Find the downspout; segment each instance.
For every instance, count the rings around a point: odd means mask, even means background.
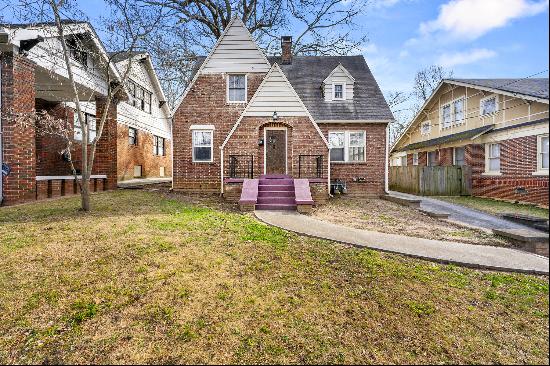
[[[331,169],[330,152],[331,148],[329,146],[328,155],[328,195],[330,199],[331,197],[332,199],[333,195],[331,195]]]
[[[220,161],[221,173],[220,175],[221,179],[221,186],[220,190],[222,197],[224,193],[224,155],[223,148],[224,147],[220,146],[220,155],[221,163]]]
[[[389,162],[389,122],[386,127],[386,131],[385,152],[385,177],[384,188],[385,194],[389,194],[389,166],[388,168]]]

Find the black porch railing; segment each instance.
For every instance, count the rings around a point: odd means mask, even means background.
[[[229,178],[245,178],[252,179],[254,174],[253,172],[254,164],[254,155],[229,155]]]
[[[323,178],[323,155],[299,155],[299,178],[308,178],[306,179],[315,178]]]

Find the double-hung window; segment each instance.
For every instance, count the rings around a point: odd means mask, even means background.
[[[460,124],[465,121],[464,120],[464,99],[458,99],[453,102],[453,120],[454,124]]]
[[[246,94],[247,84],[246,75],[228,75],[228,81],[227,98],[228,102],[233,103],[246,103]]]
[[[537,138],[538,141],[537,146],[537,167],[538,173],[548,174],[549,170],[549,135],[542,135]]]
[[[333,84],[333,100],[343,100],[344,98],[344,84]]]
[[[133,128],[134,127],[129,127],[129,131],[128,136],[129,136],[128,141],[129,145],[137,146],[138,142],[137,129]]]
[[[366,136],[365,131],[338,131],[336,132],[329,132],[329,143],[331,147],[331,162],[365,162],[366,146]]]
[[[442,128],[447,128],[451,126],[452,122],[451,104],[447,104],[442,107],[442,112],[441,110],[442,116]]]
[[[153,150],[153,154],[159,156],[164,156],[165,154],[165,139],[161,137],[157,136],[153,136],[154,141]]]
[[[97,134],[97,129],[96,120],[95,116],[87,113],[83,113],[85,120],[85,122],[88,126],[88,143],[94,140]],[[74,140],[79,141],[83,141],[82,132],[81,126],[78,118],[78,113],[74,110]]]
[[[418,153],[413,153],[412,160],[412,162],[414,166],[418,166],[419,164],[419,157]]]
[[[431,151],[427,153],[427,162],[428,166],[437,166],[438,164],[437,153],[439,152],[435,151]]]
[[[463,147],[458,147],[454,148],[454,165],[457,166],[464,166],[465,164],[465,148]]]
[[[491,114],[497,111],[498,107],[498,100],[496,95],[491,96],[486,98],[483,98],[480,102],[480,115],[483,116]]]
[[[193,149],[192,154],[193,162],[213,162],[213,130],[192,130],[192,145]]]
[[[127,88],[130,95],[128,102],[131,105],[139,109],[148,113],[151,113],[152,93],[146,89],[142,87],[132,80],[128,80],[127,84]]]
[[[501,169],[500,160],[500,144],[496,143],[491,143],[486,145],[486,153],[487,157],[486,162],[486,173],[500,173],[500,167]]]

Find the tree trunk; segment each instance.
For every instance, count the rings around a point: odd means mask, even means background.
[[[82,176],[81,189],[81,207],[83,211],[89,212],[90,210],[90,190],[89,192],[90,183],[89,179],[83,174]]]

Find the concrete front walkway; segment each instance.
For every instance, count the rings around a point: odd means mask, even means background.
[[[470,267],[528,273],[549,274],[549,258],[513,249],[434,240],[404,236],[350,228],[316,219],[294,212],[268,211],[255,211],[256,218],[266,223],[286,230],[313,237],[390,252],[446,263],[452,263]]]
[[[497,216],[459,205],[444,201],[429,197],[415,195],[393,191],[391,191],[390,194],[397,197],[421,200],[420,208],[429,210],[445,212],[449,213],[449,220],[475,227],[483,229],[493,230],[494,229],[514,229],[535,230],[528,226],[519,224],[501,218]]]

